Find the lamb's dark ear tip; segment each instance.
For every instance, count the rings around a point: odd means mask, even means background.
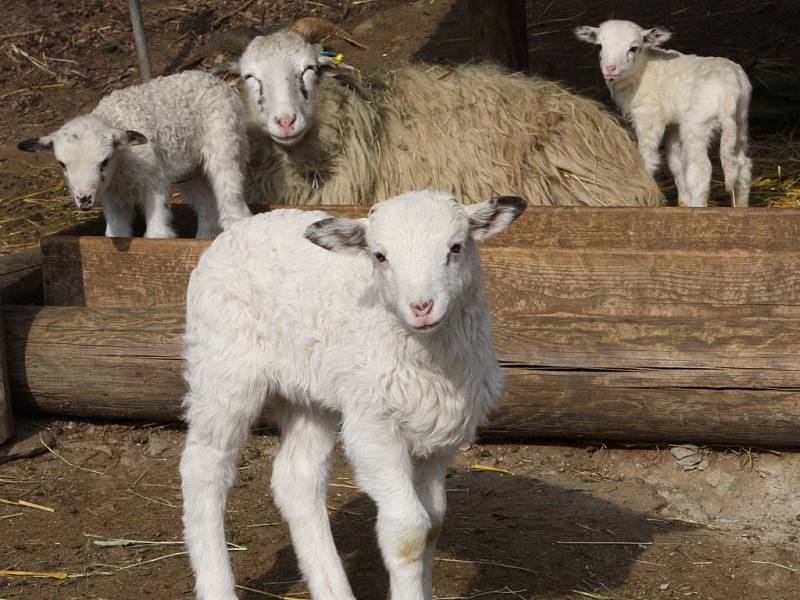
[[[328,250],[331,249],[329,245],[323,242],[323,241],[319,234],[320,230],[329,225],[336,219],[334,218],[326,218],[308,225],[303,235],[305,239],[316,245]]]
[[[523,212],[528,207],[528,201],[524,198],[516,196],[500,196],[493,199],[498,206],[507,206],[512,208],[519,213]]]

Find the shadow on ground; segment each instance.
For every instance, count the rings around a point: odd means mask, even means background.
[[[603,585],[613,589],[627,580],[633,562],[664,528],[664,522],[648,519],[648,515],[621,508],[578,489],[556,487],[532,478],[486,473],[454,473],[448,478],[449,504],[445,530],[439,544],[433,584],[439,596],[464,595],[506,589],[524,591],[525,597],[545,598],[558,597],[571,590],[591,590]],[[375,508],[366,496],[362,494],[331,515],[333,532],[357,598],[387,598],[389,578],[383,567],[374,537]],[[280,595],[287,593],[292,582],[300,578],[292,548],[288,544],[279,551],[275,562],[269,570],[248,585]],[[575,544],[590,541],[643,542],[614,545]],[[508,499],[522,494],[529,499],[522,505],[510,505]],[[254,600],[262,596],[244,592],[243,599]]]

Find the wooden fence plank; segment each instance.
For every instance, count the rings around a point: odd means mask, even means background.
[[[743,319],[712,323],[703,318],[632,321],[614,318],[598,319],[580,315],[500,316],[495,322],[495,342],[507,382],[501,406],[484,433],[491,435],[522,437],[568,437],[666,442],[684,441],[771,446],[800,445],[800,365],[795,357],[800,339],[800,318],[783,320]],[[81,416],[169,420],[178,419],[183,388],[181,351],[184,320],[182,309],[91,309],[71,307],[5,307],[11,386],[17,410]]]
[[[774,209],[649,209],[531,208],[507,233],[487,242],[482,251],[489,300],[497,311],[549,313],[561,311],[588,314],[775,316],[792,315],[790,308],[800,304],[800,272],[794,267],[800,260],[800,212]],[[53,235],[42,239],[46,304],[99,307],[182,306],[189,274],[208,242],[193,240],[148,240],[140,238],[114,240],[98,236]],[[364,215],[364,207],[333,207],[331,211],[348,216]]]
[[[8,374],[2,311],[2,302],[0,302],[0,444],[11,438],[14,432],[14,425],[11,401],[9,379]]]

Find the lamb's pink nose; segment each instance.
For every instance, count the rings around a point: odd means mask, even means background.
[[[411,310],[415,317],[420,318],[427,316],[432,312],[433,306],[433,300],[429,300],[421,303],[412,303],[410,306]]]
[[[617,65],[613,64],[611,64],[605,66],[605,72],[608,74],[612,74],[616,73],[617,69]]]
[[[292,133],[292,129],[297,119],[297,114],[285,114],[275,117],[275,122],[278,126],[284,133],[288,135]]]

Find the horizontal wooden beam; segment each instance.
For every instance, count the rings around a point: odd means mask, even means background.
[[[507,382],[501,405],[483,433],[496,436],[598,439],[652,442],[694,442],[742,445],[800,446],[800,362],[796,358],[800,340],[800,319],[767,319],[645,318],[636,320],[580,315],[507,315],[495,318],[495,343]],[[156,420],[178,420],[184,388],[181,352],[184,321],[183,309],[91,309],[75,307],[4,307],[10,380],[16,411],[76,416]]]
[[[496,313],[552,314],[559,312],[606,315],[723,317],[796,316],[800,303],[800,211],[772,209],[734,209],[618,208],[532,208],[506,233],[485,243],[482,250],[487,296]],[[197,240],[108,239],[101,236],[57,235],[43,238],[45,297],[47,305],[102,307],[183,306],[189,275],[208,242]],[[363,215],[365,207],[324,207],[337,214],[349,216]]]

